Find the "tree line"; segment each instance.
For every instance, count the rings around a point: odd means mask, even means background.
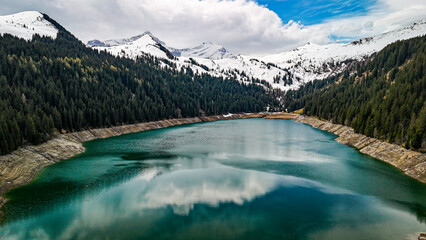
[[[141,57],[136,60],[115,57],[105,52],[99,52],[86,47],[66,30],[60,28],[57,39],[35,36],[30,42],[6,34],[0,37],[0,154],[7,154],[25,144],[39,144],[48,140],[56,134],[94,128],[105,127],[174,118],[221,114],[232,112],[256,112],[264,110],[268,106],[278,106],[277,101],[262,87],[255,84],[243,84],[231,79],[219,78],[195,73],[190,69],[177,69],[160,67],[160,59],[150,56]]]

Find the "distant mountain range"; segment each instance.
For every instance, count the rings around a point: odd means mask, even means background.
[[[90,41],[87,45],[100,50],[105,50],[115,55],[124,57],[133,58],[146,54],[150,54],[160,58],[168,59],[166,65],[171,62],[179,66],[190,66],[195,72],[206,73],[216,76],[234,77],[241,81],[248,81],[252,78],[268,81],[273,87],[283,90],[296,89],[305,83],[318,79],[324,79],[341,72],[352,62],[364,59],[381,50],[389,44],[399,40],[403,40],[426,34],[426,21],[420,21],[401,29],[376,36],[357,40],[349,43],[332,43],[325,45],[310,43],[290,51],[259,57],[244,55],[235,55],[227,51],[224,47],[211,43],[205,43],[194,48],[178,49],[170,47],[149,32],[127,39],[101,41],[97,40]],[[172,54],[175,58],[169,58]]]
[[[426,19],[401,29],[376,36],[357,40],[349,43],[333,43],[322,45],[310,43],[290,51],[259,57],[229,53],[223,46],[211,43],[205,43],[193,48],[178,49],[169,46],[149,32],[129,38],[102,41],[98,40],[91,40],[86,45],[100,51],[104,50],[114,55],[134,59],[140,56],[149,54],[161,59],[164,67],[190,67],[194,72],[205,73],[215,76],[228,77],[248,82],[253,79],[264,80],[274,88],[283,90],[296,89],[308,82],[318,79],[323,79],[342,72],[353,62],[362,60],[381,50],[389,44],[399,40],[403,40],[426,34]],[[29,39],[35,34],[54,37],[58,31],[53,24],[46,20],[40,12],[23,12],[0,17],[0,33],[8,33],[22,38]]]
[[[167,46],[164,42],[155,37],[151,32],[147,31],[142,34],[129,38],[101,41],[96,39],[94,40],[88,41],[87,46],[88,46],[102,50],[106,50],[112,53],[121,50],[117,55],[133,58],[146,53],[159,57],[167,58],[167,55],[171,54],[176,57],[206,58],[205,59],[217,60],[225,58],[236,58],[233,54],[229,52],[222,46],[209,42],[205,42],[202,44],[193,48],[188,48],[180,49]],[[164,47],[161,54],[155,50],[160,49],[160,45]],[[154,52],[150,52],[151,49]]]

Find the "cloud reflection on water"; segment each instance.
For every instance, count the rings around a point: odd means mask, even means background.
[[[347,238],[356,235],[347,228],[358,229],[357,236],[390,237],[380,229],[397,226],[395,232],[404,233],[417,231],[423,227],[406,209],[396,209],[380,200],[402,195],[401,199],[410,204],[415,204],[422,197],[405,192],[417,188],[407,188],[400,179],[377,173],[366,168],[369,161],[353,151],[332,141],[332,137],[298,123],[260,120],[242,120],[204,124],[112,139],[97,142],[100,146],[92,146],[103,158],[102,167],[111,156],[113,164],[120,163],[119,172],[95,175],[101,180],[107,180],[114,176],[122,180],[79,194],[78,200],[72,199],[57,203],[54,208],[45,202],[37,204],[46,205],[44,213],[33,214],[31,218],[16,219],[0,228],[0,239],[210,239],[253,239],[266,238],[275,239],[289,236],[325,239],[341,234]],[[83,161],[68,162],[80,167],[76,170],[68,166],[61,170],[73,177],[77,171],[84,176],[82,183],[95,176],[91,171],[80,171],[96,166],[94,159],[83,157]],[[139,175],[128,178],[121,178],[134,170],[143,172]],[[145,136],[144,146],[136,149],[133,144],[141,141],[141,136]],[[54,183],[41,188],[50,191]],[[353,163],[362,164],[363,168],[354,168]],[[392,233],[393,239],[400,239],[400,235]],[[110,141],[116,142],[116,147],[111,149]],[[36,187],[32,193],[40,194]],[[233,135],[226,135],[230,128]],[[375,197],[371,193],[382,193]],[[201,133],[193,133],[194,128]]]

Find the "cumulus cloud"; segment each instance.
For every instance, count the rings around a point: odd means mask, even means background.
[[[62,24],[82,40],[121,38],[133,36],[149,30],[172,47],[191,47],[207,41],[215,42],[223,45],[234,53],[257,54],[274,53],[291,49],[309,42],[321,44],[329,42],[332,36],[351,39],[373,35],[399,28],[412,22],[426,17],[426,5],[423,0],[379,0],[365,15],[352,17],[348,16],[328,20],[319,24],[307,26],[295,21],[283,22],[276,13],[252,0],[119,0],[48,0],[23,0],[19,1],[6,1],[5,6],[0,13],[5,14],[25,10],[38,10],[46,13]]]

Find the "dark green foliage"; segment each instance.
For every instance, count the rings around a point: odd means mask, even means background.
[[[198,116],[202,113],[209,115],[231,112],[255,112],[264,110],[267,105],[273,106],[276,102],[263,88],[253,84],[247,85],[241,84],[234,80],[194,74],[191,69],[164,69],[160,67],[159,60],[153,57],[146,56],[135,61],[127,59],[114,57],[104,52],[100,52],[87,48],[66,31],[61,30],[55,40],[37,36],[30,42],[7,35],[0,37],[0,153],[5,155],[25,143],[38,144],[48,140],[56,132],[71,131],[172,118]]]
[[[306,85],[297,91],[289,91],[285,97],[287,108],[291,111],[304,107],[304,114],[315,116],[352,127],[358,132],[373,137],[403,145],[408,148],[425,151],[426,147],[426,44],[426,37],[419,37],[414,39],[398,42],[390,45],[374,56],[373,60],[358,65],[356,72],[350,76],[348,71],[340,76]]]

